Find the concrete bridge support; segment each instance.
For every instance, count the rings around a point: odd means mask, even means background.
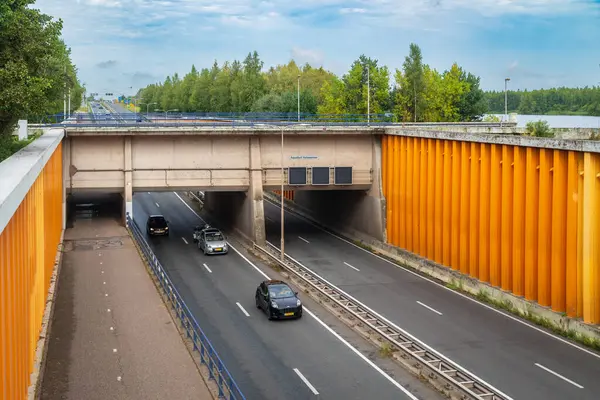
[[[218,220],[232,228],[238,233],[264,247],[266,240],[263,197],[260,143],[259,138],[251,138],[249,143],[250,149],[250,182],[248,191],[244,192],[205,192],[204,206],[206,210],[214,214]]]

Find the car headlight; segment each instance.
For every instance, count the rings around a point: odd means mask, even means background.
[[[302,303],[301,303],[300,299],[297,299],[297,303],[296,303],[298,307],[301,306]]]
[[[150,231],[154,231],[154,228],[150,228]]]
[[[165,230],[168,230],[169,228],[170,227],[165,227]]]
[[[273,300],[272,299],[271,304],[272,307],[277,309],[278,307],[277,303]]]

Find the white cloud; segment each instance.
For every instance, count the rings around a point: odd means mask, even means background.
[[[508,17],[519,15],[537,17],[551,15],[593,14],[591,0],[307,0],[292,2],[288,0],[37,0],[35,7],[64,21],[63,35],[67,44],[72,47],[74,60],[88,85],[103,85],[111,79],[124,88],[130,87],[135,71],[135,81],[141,84],[144,72],[157,79],[175,71],[187,71],[193,62],[198,67],[209,66],[215,58],[222,61],[242,57],[250,50],[256,49],[265,61],[265,67],[286,61],[289,54],[300,63],[309,62],[342,73],[358,55],[363,53],[379,59],[393,69],[401,65],[409,42],[414,41],[422,45],[427,62],[438,68],[446,68],[449,62],[476,59],[471,64],[487,70],[487,64],[477,59],[479,52],[469,45],[469,40],[482,31],[502,23],[509,29],[520,29],[507,24]],[[520,68],[532,63],[519,54],[507,52],[495,65],[504,74],[511,60],[520,59]],[[109,71],[99,71],[95,65],[107,60],[115,60],[118,64]]]
[[[312,49],[308,49],[297,47],[293,47],[291,53],[292,58],[299,64],[309,63],[314,66],[323,66],[324,57],[323,53],[320,51]]]

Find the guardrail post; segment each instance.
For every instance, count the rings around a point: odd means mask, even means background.
[[[223,385],[222,372],[223,370],[221,361],[218,361],[218,379],[219,397],[223,397]]]

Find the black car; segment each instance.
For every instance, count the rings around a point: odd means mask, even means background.
[[[147,221],[146,228],[147,234],[151,236],[164,235],[168,236],[169,232],[168,221],[161,215],[150,215]]]
[[[302,318],[302,303],[298,297],[298,293],[292,290],[292,288],[283,281],[275,280],[268,280],[263,282],[257,287],[255,295],[256,307],[265,311],[269,319]]]

